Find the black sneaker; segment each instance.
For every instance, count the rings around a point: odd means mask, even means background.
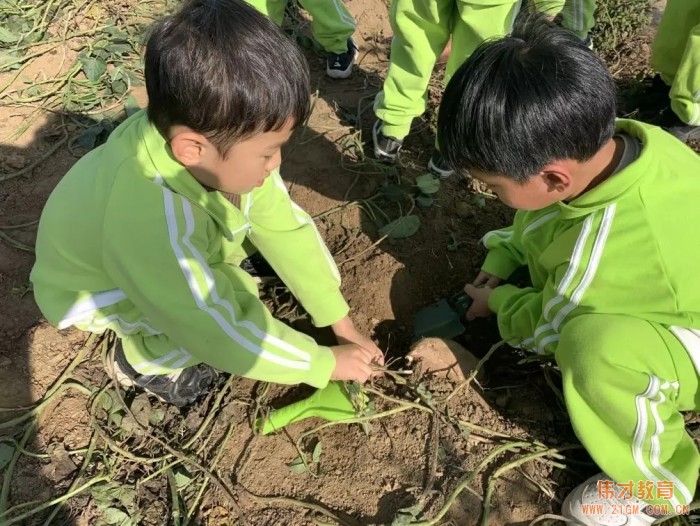
[[[128,362],[124,353],[122,343],[118,340],[114,353],[114,368],[116,379],[123,387],[138,387],[155,396],[164,402],[180,407],[189,405],[208,393],[214,381],[218,375],[215,369],[207,365],[201,364],[189,367],[167,375],[143,375],[137,372]]]
[[[683,142],[687,142],[691,140],[700,140],[700,126],[687,124],[680,119],[673,111],[670,107],[663,111],[659,120],[662,127],[671,134]]]
[[[592,50],[594,49],[592,40],[590,34],[587,34],[582,40],[583,43],[588,49]]]
[[[279,279],[279,277],[275,271],[264,257],[258,252],[256,252],[241,262],[240,267],[253,277],[254,282],[264,284]]]
[[[451,176],[455,172],[450,168],[448,167],[444,159],[438,150],[434,150],[429,162],[428,167],[429,172],[438,177],[443,179]]]
[[[358,48],[353,39],[351,37],[347,42],[347,50],[344,52],[339,54],[335,53],[328,53],[327,60],[327,65],[326,72],[329,77],[336,79],[344,79],[349,77],[352,73],[353,68],[358,52]]]
[[[631,102],[627,103],[634,108],[638,108],[642,120],[658,117],[659,113],[669,107],[670,99],[670,86],[664,82],[660,75],[658,73],[653,77],[648,77],[643,80],[637,85],[633,86],[622,94]]]
[[[395,162],[398,157],[403,141],[393,137],[386,136],[381,132],[382,122],[381,120],[377,120],[374,125],[372,131],[375,157],[379,160],[390,162]]]

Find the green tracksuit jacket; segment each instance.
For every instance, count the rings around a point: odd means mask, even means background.
[[[217,191],[206,191],[173,156],[169,146],[147,119],[145,112],[139,112],[117,127],[106,144],[89,153],[72,168],[52,193],[41,216],[36,247],[36,262],[31,275],[36,301],[47,319],[60,328],[71,326],[98,333],[111,328],[122,338],[127,359],[142,374],[160,374],[202,362],[231,373],[278,383],[306,383],[320,388],[326,385],[336,362],[331,351],[272,317],[260,299],[255,281],[238,266],[247,255],[241,244],[248,239],[265,257],[319,326],[330,325],[348,314],[348,307],[339,290],[339,273],[311,218],[291,200],[278,173],[273,173],[260,188],[241,196],[240,210]]]
[[[494,288],[488,304],[497,315],[501,336],[514,346],[541,353],[553,353],[561,369],[566,404],[575,432],[598,465],[618,483],[674,483],[675,495],[642,494],[644,500],[677,506],[691,502],[700,467],[698,448],[684,429],[682,411],[700,408],[698,373],[700,369],[700,242],[700,156],[661,129],[630,120],[619,120],[617,129],[641,141],[640,157],[605,182],[568,203],[560,202],[538,211],[517,211],[512,227],[488,233],[483,240],[489,251],[482,270],[506,279],[518,267],[527,265],[533,285],[524,289],[508,284]]]

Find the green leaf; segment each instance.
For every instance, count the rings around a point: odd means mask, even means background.
[[[192,483],[193,479],[192,475],[183,468],[176,468],[174,471],[174,477],[178,492],[183,490]]]
[[[432,392],[428,389],[424,383],[420,383],[416,388],[416,392],[425,400],[429,402],[432,400],[433,396]]]
[[[122,57],[120,56],[124,54],[129,53],[134,50],[131,45],[123,43],[112,43],[105,48],[111,55],[118,57]]]
[[[5,27],[0,26],[0,42],[7,43],[14,43],[18,41],[20,37],[13,33]]]
[[[0,443],[0,469],[3,469],[11,460],[15,452],[15,448],[10,444],[2,442],[4,443]]]
[[[421,518],[423,514],[423,505],[420,503],[418,503],[408,508],[399,509],[394,519],[391,524],[391,526],[406,526],[416,522],[416,520]]]
[[[151,406],[147,393],[141,393],[132,401],[130,408],[137,422],[143,426],[147,427],[151,410]]]
[[[428,208],[432,206],[434,202],[433,198],[426,195],[420,195],[416,197],[416,201],[419,207],[424,208]]]
[[[379,229],[379,236],[387,236],[390,238],[397,239],[409,237],[415,234],[418,230],[420,226],[420,218],[414,215],[400,217],[400,218],[385,225]]]
[[[381,194],[391,201],[401,201],[407,193],[411,191],[409,185],[403,185],[392,184],[385,186],[380,189]]]
[[[18,57],[15,52],[0,51],[0,67],[7,67],[7,69],[18,69],[22,65],[18,63],[9,66],[5,65],[13,62],[18,59]]]
[[[107,66],[106,62],[104,60],[95,58],[81,58],[82,64],[82,68],[86,76],[90,81],[95,82],[106,72]]]
[[[308,470],[301,457],[297,457],[297,458],[288,464],[287,464],[290,470],[295,473],[303,473],[308,471]]]
[[[118,79],[110,83],[110,86],[114,94],[120,95],[126,92],[128,88],[127,84],[122,80]]]
[[[320,439],[316,444],[316,445],[313,451],[312,458],[313,462],[319,462],[322,452],[322,445]]]
[[[120,427],[124,416],[124,412],[120,410],[114,412],[109,415],[109,422],[113,423],[116,427]]]
[[[149,418],[149,423],[152,425],[159,425],[164,421],[166,412],[163,408],[156,408],[151,411]]]
[[[440,187],[440,181],[436,178],[430,174],[425,174],[416,178],[416,183],[421,193],[426,195],[430,195],[438,192]]]
[[[126,522],[130,521],[129,515],[123,511],[117,508],[111,507],[103,510],[102,513],[102,518],[107,524],[112,525],[116,525],[120,526]]]

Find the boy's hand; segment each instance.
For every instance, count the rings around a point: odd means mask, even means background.
[[[345,345],[334,346],[330,348],[336,359],[336,364],[331,376],[331,380],[356,381],[364,383],[374,374],[371,366],[374,360],[373,354],[368,350],[356,344],[347,344]]]
[[[335,334],[339,344],[356,344],[370,352],[373,358],[372,362],[380,365],[384,365],[384,357],[382,352],[371,339],[357,331],[349,317],[347,316],[331,326]]]
[[[499,285],[502,279],[481,270],[472,284],[476,287],[480,287],[484,285],[492,289]]]
[[[474,301],[466,313],[466,318],[470,321],[476,318],[486,317],[493,314],[488,305],[488,301],[493,290],[490,286],[476,287],[470,284],[467,284],[464,289],[468,296]]]

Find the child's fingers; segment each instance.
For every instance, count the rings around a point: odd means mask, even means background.
[[[479,272],[479,273],[475,279],[472,284],[473,285],[477,287],[485,283],[486,283],[489,278],[489,274],[488,276],[485,272]]]
[[[470,298],[475,299],[476,290],[476,286],[472,284],[467,284],[464,289],[464,291]],[[472,310],[471,308],[468,310]]]
[[[373,373],[371,367],[367,364],[361,362],[358,363],[355,371],[357,380],[362,383],[366,382],[370,377]]]
[[[486,282],[486,286],[490,288],[494,288],[499,285],[501,279],[495,276],[490,276]]]

